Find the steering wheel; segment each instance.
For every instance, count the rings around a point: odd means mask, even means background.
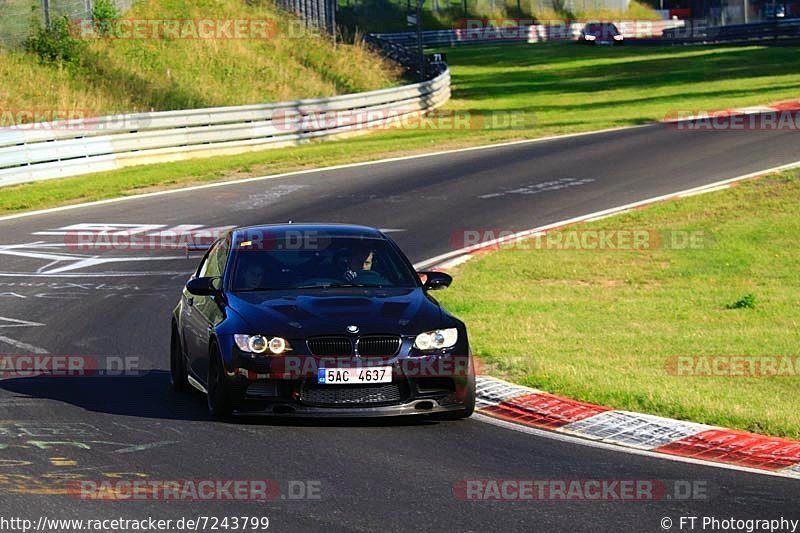
[[[390,282],[379,273],[371,270],[360,270],[356,272],[357,275],[353,281],[357,284],[378,285],[386,285]]]

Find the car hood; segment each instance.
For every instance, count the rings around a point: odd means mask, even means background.
[[[371,334],[392,334],[415,335],[423,331],[440,327],[442,315],[440,306],[420,288],[409,289],[405,288],[381,289],[348,288],[293,291],[266,291],[233,293],[229,298],[229,306],[246,321],[254,331],[290,338],[306,337],[316,335],[332,335],[347,334],[347,327],[353,325],[358,326],[360,335]]]

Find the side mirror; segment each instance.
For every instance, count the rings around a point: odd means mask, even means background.
[[[186,287],[187,291],[192,294],[198,296],[213,296],[219,293],[219,282],[220,278],[216,277],[199,277],[191,279],[187,282]]]
[[[447,288],[452,282],[452,277],[444,272],[432,271],[426,271],[424,272],[417,272],[421,277],[424,276],[424,283],[423,288],[426,290],[437,290]]]

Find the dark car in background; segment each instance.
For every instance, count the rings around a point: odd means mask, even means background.
[[[336,416],[430,415],[447,419],[470,417],[475,405],[475,374],[465,325],[441,307],[429,292],[447,287],[453,279],[443,272],[417,272],[398,246],[379,230],[361,226],[324,224],[286,224],[241,228],[229,232],[211,245],[184,289],[172,316],[171,369],[173,387],[180,392],[192,386],[206,393],[210,412],[216,417],[226,417],[235,411],[285,415]]]
[[[607,22],[587,22],[579,36],[579,42],[583,44],[596,45],[620,45],[624,44],[624,37],[614,23]]]

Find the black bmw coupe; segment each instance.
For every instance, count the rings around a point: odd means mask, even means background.
[[[211,415],[225,418],[234,412],[343,417],[429,414],[437,418],[456,419],[471,416],[475,403],[475,375],[465,325],[441,307],[429,292],[447,287],[453,279],[443,272],[416,272],[397,244],[379,230],[361,226],[330,224],[285,224],[238,228],[227,233],[212,244],[185,287],[172,316],[171,371],[173,386],[179,392],[193,386],[206,394]]]

